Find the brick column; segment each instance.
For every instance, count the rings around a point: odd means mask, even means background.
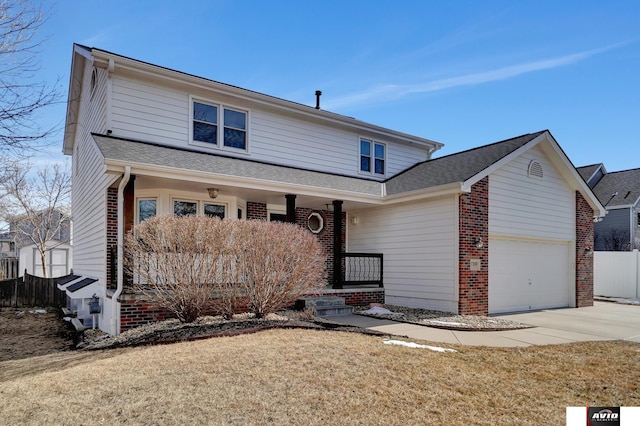
[[[576,307],[593,306],[593,258],[594,236],[594,212],[582,195],[576,191],[576,287]]]
[[[468,315],[488,315],[488,221],[488,177],[485,178],[473,185],[471,193],[460,195],[459,202],[459,296],[458,308],[459,314]],[[480,270],[471,270],[471,260],[480,260]],[[476,247],[478,239],[482,241],[482,247]]]

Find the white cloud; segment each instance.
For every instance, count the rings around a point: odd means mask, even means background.
[[[356,106],[367,103],[396,99],[413,94],[432,92],[449,89],[455,87],[476,85],[489,82],[505,80],[532,72],[556,68],[577,63],[596,55],[606,52],[627,43],[621,43],[605,47],[555,58],[508,66],[492,70],[415,84],[387,84],[375,86],[363,91],[350,94],[331,100],[327,100],[324,106],[325,109],[333,109]]]

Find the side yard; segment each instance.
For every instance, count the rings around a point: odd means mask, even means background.
[[[34,307],[28,308],[10,308],[2,307],[0,311],[0,362],[14,359],[27,358],[60,352],[71,348],[72,342],[68,328],[64,322],[59,319],[59,309]]]

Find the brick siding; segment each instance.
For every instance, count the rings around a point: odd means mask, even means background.
[[[576,191],[576,302],[576,307],[593,306],[593,254],[594,232],[594,221],[593,223],[594,212],[582,195]]]
[[[120,330],[121,332],[150,323],[150,322],[161,321],[165,319],[175,317],[164,308],[157,307],[144,300],[134,299],[128,299],[126,300],[120,300],[121,305],[120,309]]]
[[[247,220],[267,220],[267,205],[263,203],[247,202]]]
[[[488,315],[488,286],[489,282],[488,269],[488,194],[489,188],[488,177],[485,178],[473,185],[471,193],[459,195],[459,296],[458,307],[459,314],[470,315]],[[481,266],[479,271],[470,271],[470,259],[479,259]],[[475,242],[478,237],[483,241],[483,247],[477,248]]]
[[[345,304],[358,307],[365,307],[373,303],[385,304],[385,294],[384,289],[380,288],[379,291],[358,291],[341,293],[331,294],[333,295],[345,298]]]

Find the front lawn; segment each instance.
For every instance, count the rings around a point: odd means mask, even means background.
[[[457,352],[444,353],[383,344],[384,338],[332,331],[300,330],[270,330],[252,334],[159,346],[97,351],[66,352],[0,362],[0,418],[3,424],[191,424],[252,425],[273,424],[292,425],[337,424],[400,425],[427,424],[468,425],[523,424],[564,424],[565,406],[640,406],[640,345],[624,342],[595,342],[510,349],[452,346]]]

